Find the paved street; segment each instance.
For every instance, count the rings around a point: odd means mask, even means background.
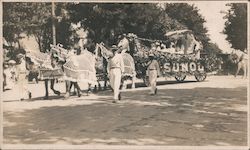
[[[194,82],[193,76],[183,83],[178,83],[171,79],[158,82],[158,95],[152,96],[148,95],[149,89],[138,84],[135,90],[129,89],[122,92],[122,100],[117,104],[112,104],[112,94],[111,90],[102,91],[96,94],[84,95],[79,98],[74,96],[66,100],[53,94],[50,100],[40,100],[44,94],[44,87],[42,83],[36,84],[30,84],[34,98],[29,101],[17,101],[15,90],[3,92],[4,100],[3,104],[4,114],[4,144],[72,144],[76,145],[89,144],[126,145],[166,145],[171,146],[175,145],[186,146],[247,146],[247,80],[244,80],[239,77],[235,78],[231,76],[209,76],[205,82]],[[56,84],[56,89],[65,90],[64,83]]]

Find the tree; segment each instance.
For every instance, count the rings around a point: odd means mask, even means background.
[[[223,33],[227,35],[226,40],[230,43],[232,44],[232,48],[239,49],[243,51],[247,48],[247,7],[247,3],[232,3],[226,5],[232,7],[227,11],[225,16],[224,18],[226,19],[225,26]]]
[[[28,35],[34,35],[39,46],[40,51],[44,52],[50,48],[50,44],[52,44],[52,19],[56,19],[56,26],[57,30],[56,35],[58,43],[61,43],[67,47],[70,44],[69,39],[71,32],[69,32],[69,27],[70,23],[67,17],[62,10],[66,9],[67,3],[56,3],[56,18],[52,18],[51,12],[52,10],[51,3],[47,3],[43,2],[39,3],[25,2],[4,2],[3,5],[3,34],[7,41],[11,43],[18,42],[21,33],[25,33]]]
[[[154,39],[163,39],[165,34],[167,30],[182,29],[184,26],[172,19],[167,16],[162,9],[155,4],[135,4],[137,3],[130,4],[116,3],[112,4],[106,3],[89,3],[91,4],[83,3],[73,4],[69,5],[68,10],[70,15],[73,22],[81,22],[84,27],[92,31],[93,31],[93,38],[94,42],[102,42],[109,43],[112,39],[111,33],[115,35],[112,37],[116,37],[123,33],[135,33],[140,37]]]
[[[186,3],[167,3],[165,6],[165,11],[167,15],[173,19],[177,20],[180,23],[184,25],[190,30],[192,30],[194,34],[198,41],[201,41],[205,49],[208,45],[208,43],[210,40],[207,34],[208,30],[204,27],[205,20],[199,12],[199,9],[193,5],[190,5]]]
[[[213,43],[209,42],[207,48],[207,52],[209,55],[210,56],[215,56],[223,51],[218,47],[219,46],[215,43]]]
[[[39,46],[40,50],[44,49],[43,45],[43,41],[48,39],[52,35],[48,35],[52,32],[47,31],[50,24],[51,15],[51,4],[49,3],[33,3],[13,2],[15,3],[10,2],[6,2],[4,3],[3,4],[3,34],[7,41],[12,42],[19,41],[16,39],[20,38],[20,34],[24,32],[25,33],[29,35],[34,35]]]

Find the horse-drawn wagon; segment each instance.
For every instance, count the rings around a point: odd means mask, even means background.
[[[189,30],[183,30],[181,31],[177,31],[166,34],[167,38],[165,41],[145,39],[137,37],[135,34],[127,34],[126,37],[129,42],[129,49],[128,53],[122,53],[123,58],[125,66],[125,72],[123,75],[123,80],[132,79],[132,88],[136,87],[135,86],[135,78],[143,79],[144,83],[148,86],[147,75],[147,65],[149,61],[149,54],[153,54],[159,63],[161,72],[160,77],[174,77],[177,81],[181,82],[185,80],[186,76],[194,76],[197,81],[204,81],[207,76],[207,72],[211,71],[211,67],[215,64],[206,57],[200,57],[200,52],[202,49],[201,43],[197,41]],[[72,77],[76,76],[73,81],[75,82],[85,80],[96,81],[98,82],[102,80],[108,81],[106,69],[107,66],[102,62],[107,62],[112,52],[106,48],[103,43],[99,43],[101,44],[96,44],[95,55],[87,51],[81,56],[74,56],[75,59],[70,59],[66,61],[70,55],[70,51],[66,50],[59,45],[51,45],[51,49],[53,54],[57,54],[59,58],[67,62],[63,65],[64,71],[63,76],[70,77],[70,82]],[[76,69],[72,68],[72,64],[78,64]],[[73,60],[77,60],[78,63],[74,63]],[[44,60],[51,60],[48,58],[44,58]],[[57,75],[53,75],[54,78]],[[51,69],[49,72],[51,73]],[[149,44],[145,43],[148,42]]]
[[[135,35],[130,33],[127,37],[134,48],[134,52],[133,56],[135,64],[136,76],[138,78],[143,79],[144,83],[148,85],[146,69],[147,71],[147,64],[149,61],[149,54],[153,54],[157,60],[160,66],[161,77],[174,77],[177,81],[181,82],[185,80],[186,76],[194,76],[197,81],[204,81],[207,76],[207,72],[212,71],[211,67],[215,64],[207,57],[200,58],[200,54],[202,47],[201,43],[196,40],[190,30],[182,30],[180,31],[171,32],[166,34],[167,38],[165,41],[145,39],[146,38],[140,38]],[[151,46],[145,46],[149,44]]]
[[[132,79],[132,87],[134,87],[135,77],[143,80],[146,85],[148,85],[147,69],[147,65],[149,61],[149,54],[153,54],[157,60],[160,66],[161,77],[173,77],[179,82],[184,81],[187,76],[194,76],[196,80],[200,82],[205,80],[208,72],[212,72],[216,67],[216,63],[210,58],[205,56],[201,58],[200,54],[203,48],[201,43],[196,40],[190,30],[182,30],[178,31],[170,32],[166,34],[167,37],[165,41],[155,40],[140,38],[136,35],[132,33],[127,34],[126,37],[130,44],[121,45],[122,49],[128,49],[127,53],[123,53],[123,58],[126,62],[128,71],[123,76],[123,80]],[[102,44],[97,44],[96,54],[98,54],[107,60],[109,56],[110,51]],[[131,57],[126,57],[129,55]]]

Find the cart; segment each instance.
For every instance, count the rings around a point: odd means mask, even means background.
[[[202,51],[202,46],[199,46],[199,48],[194,49],[194,44],[193,44],[191,48],[192,52],[185,52],[181,53],[181,49],[179,53],[174,53],[168,52],[168,48],[166,51],[154,49],[150,47],[141,44],[146,41],[150,43],[154,43],[159,42],[165,43],[169,40],[176,42],[179,38],[184,36],[188,33],[193,43],[199,44],[195,39],[190,30],[182,30],[178,31],[172,32],[165,34],[169,37],[165,40],[167,41],[154,40],[139,38],[133,34],[128,35],[128,38],[135,43],[136,52],[133,57],[134,57],[137,78],[142,79],[147,86],[148,84],[148,77],[146,73],[147,68],[147,64],[149,61],[149,53],[153,53],[159,64],[160,68],[160,73],[161,71],[160,77],[173,77],[179,82],[183,82],[187,76],[194,76],[197,81],[200,82],[205,80],[207,76],[208,66],[208,58],[200,58],[200,51]],[[178,47],[175,45],[175,50]]]

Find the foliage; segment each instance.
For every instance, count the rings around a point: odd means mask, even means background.
[[[208,39],[206,35],[207,31],[203,24],[205,21],[199,13],[199,11],[196,7],[181,3],[177,4],[166,4],[165,10],[156,3],[100,3],[56,3],[56,18],[52,18],[51,13],[51,3],[20,3],[16,2],[14,3],[6,2],[3,6],[3,13],[4,36],[7,41],[13,42],[19,38],[20,33],[24,32],[30,35],[31,34],[35,35],[41,51],[49,49],[52,42],[52,23],[53,19],[56,19],[56,33],[57,43],[62,43],[67,50],[73,44],[71,38],[74,33],[70,28],[70,23],[72,22],[76,23],[81,22],[82,26],[89,31],[89,43],[86,45],[93,48],[95,43],[103,42],[107,45],[110,46],[117,43],[119,35],[123,33],[136,33],[139,37],[157,40],[164,40],[164,34],[168,31],[178,30],[187,28],[193,31],[196,37],[204,43],[207,43]]]
[[[163,39],[165,34],[166,30],[174,30],[181,29],[185,26],[170,18],[165,14],[163,10],[158,7],[157,4],[138,4],[134,3],[132,4],[115,3],[111,4],[105,3],[81,3],[79,4],[73,4],[68,7],[69,13],[73,22],[77,22],[80,21],[85,28],[87,28],[93,32],[92,39],[96,42],[103,42],[108,45],[116,44],[118,35],[125,33],[134,33],[141,37],[145,37],[153,39]]]
[[[57,32],[56,33],[57,41],[67,46],[70,44],[69,37],[71,36],[71,32],[69,31],[69,27],[70,23],[66,16],[64,15],[62,10],[66,7],[67,3],[56,3],[56,18],[52,18],[52,7],[51,3],[39,2],[34,3],[30,2],[4,2],[3,5],[3,34],[7,41],[11,43],[18,42],[21,33],[25,33],[29,35],[34,35],[39,46],[40,51],[45,51],[49,49],[52,42],[52,20],[55,19]],[[59,21],[58,16],[62,16]]]
[[[232,48],[239,49],[243,51],[247,48],[247,3],[232,3],[227,5],[231,7],[230,8],[226,13],[225,17],[223,17],[227,20],[225,23],[225,27],[223,33],[227,35],[226,39],[228,42],[232,44]]]
[[[222,51],[218,46],[216,43],[213,43],[209,42],[206,48],[206,51],[208,55],[212,57],[217,55],[218,54],[222,52]]]
[[[135,60],[136,69],[138,78],[143,78],[145,75],[147,69],[147,65],[150,60],[148,56],[149,56],[149,53],[153,53],[155,58],[159,63],[161,69],[161,73],[165,76],[175,76],[179,74],[181,72],[170,71],[172,72],[165,72],[164,65],[166,63],[170,63],[171,67],[176,63],[179,64],[184,63],[189,63],[193,62],[197,64],[202,64],[200,65],[204,66],[205,72],[212,72],[218,70],[218,65],[217,60],[218,60],[216,56],[205,57],[203,58],[197,59],[194,54],[185,55],[181,54],[174,54],[163,52],[155,51],[151,52],[145,51],[144,52],[140,52],[138,53],[134,56]],[[197,73],[197,71],[187,71],[181,73],[188,75],[193,75]]]
[[[38,3],[18,2],[7,2],[3,3],[3,34],[7,41],[12,42],[18,42],[18,38],[20,38],[20,34],[24,32],[25,33],[29,35],[33,34],[33,36],[34,34],[39,45],[40,50],[44,49],[43,44],[42,44],[44,40],[48,39],[49,34],[52,32],[48,31],[48,23],[51,18],[51,4],[49,3]]]

